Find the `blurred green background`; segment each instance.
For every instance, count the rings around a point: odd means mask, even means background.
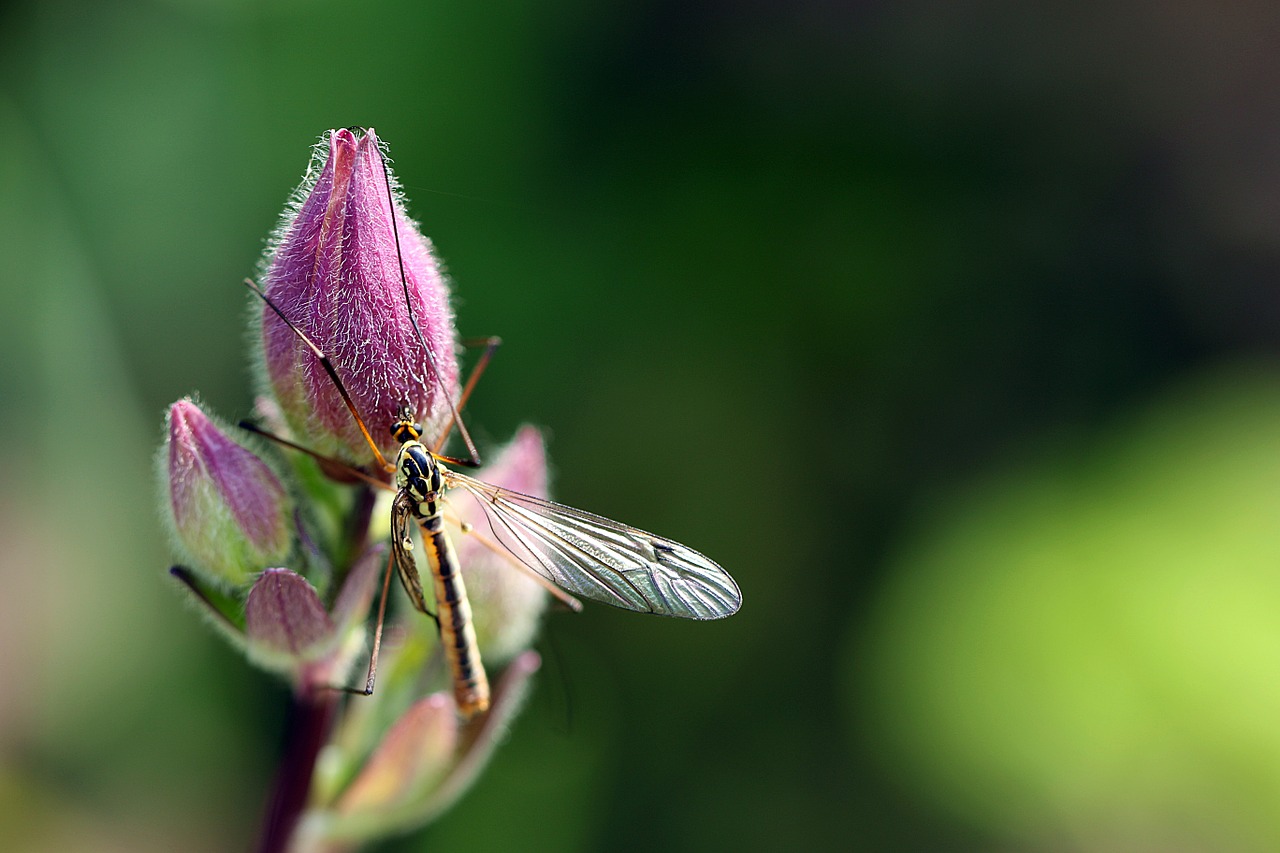
[[[389,144],[412,209],[453,273],[462,335],[502,334],[506,343],[470,408],[469,424],[491,447],[528,421],[549,429],[557,498],[676,537],[717,558],[743,586],[744,610],[721,624],[678,624],[600,608],[548,618],[537,694],[478,786],[439,823],[384,850],[1280,850],[1280,205],[1279,7],[1263,3],[712,3],[226,2],[49,0],[0,8],[0,845],[15,850],[225,851],[250,845],[280,746],[286,692],[229,652],[171,590],[151,468],[166,404],[194,390],[228,419],[249,412],[242,278],[250,272],[320,133],[331,127],[372,124]]]

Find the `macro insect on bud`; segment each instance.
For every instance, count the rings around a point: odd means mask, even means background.
[[[189,400],[175,405],[169,420],[171,515],[183,550],[233,591],[214,589],[180,565],[170,571],[218,618],[215,624],[258,665],[283,673],[295,687],[296,740],[289,746],[264,827],[261,851],[337,850],[430,820],[450,805],[474,778],[516,709],[539,660],[528,648],[550,593],[572,611],[583,608],[578,596],[627,610],[692,620],[715,620],[737,613],[742,597],[734,580],[713,560],[679,542],[547,499],[546,457],[540,433],[526,426],[478,480],[452,466],[479,467],[481,457],[459,414],[499,341],[490,337],[462,389],[448,288],[428,242],[408,218],[374,131],[336,130],[325,135],[263,261],[259,281],[245,281],[260,303],[259,371],[266,425],[241,421],[242,428],[275,441],[295,457],[320,463],[296,465],[292,489],[305,499],[295,517],[286,491],[264,461],[226,436]],[[376,681],[392,573],[396,573],[411,608],[428,617],[386,644],[386,678]],[[389,531],[374,526],[375,492],[389,493]],[[341,692],[365,696],[346,705],[332,737],[326,739]],[[456,428],[468,455],[446,456],[444,443]],[[351,664],[368,650],[364,683],[351,685]],[[451,694],[421,695],[425,679],[450,682]],[[482,655],[506,667],[491,686]],[[380,590],[366,648],[365,620],[375,589]],[[298,561],[297,572],[277,562],[291,550]]]

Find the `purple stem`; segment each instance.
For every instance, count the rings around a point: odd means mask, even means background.
[[[333,689],[305,689],[294,696],[287,723],[288,742],[268,804],[258,849],[259,853],[282,853],[286,850],[306,804],[318,754],[326,740],[341,693]]]

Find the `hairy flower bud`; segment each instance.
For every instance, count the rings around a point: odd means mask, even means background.
[[[455,332],[446,283],[429,241],[405,213],[400,195],[372,129],[361,135],[345,129],[329,132],[317,149],[310,169],[285,215],[263,263],[263,287],[270,301],[327,355],[384,455],[393,456],[396,445],[388,431],[406,404],[430,436],[442,429],[449,412],[444,394],[456,395],[458,379]],[[263,306],[262,338],[265,376],[295,435],[305,436],[315,449],[362,462],[369,460],[368,447],[333,383],[314,354],[269,306]],[[411,322],[409,305],[418,328],[430,347],[431,357]]]
[[[478,641],[485,661],[490,664],[501,664],[531,644],[547,602],[547,591],[517,564],[521,558],[530,563],[536,559],[527,553],[513,554],[495,543],[482,507],[473,499],[460,495],[456,504],[461,521],[470,526],[472,534],[461,536],[457,546],[474,614]],[[510,443],[498,452],[484,469],[484,481],[504,488],[539,497],[546,497],[548,477],[544,444],[540,432],[532,426],[523,426]]]
[[[234,586],[242,585],[268,565],[280,563],[292,549],[292,503],[284,487],[268,465],[248,449],[231,439],[189,398],[174,403],[167,416],[167,439],[162,458],[168,485],[168,514],[177,540],[196,567]]]
[[[245,625],[251,653],[274,668],[285,669],[319,658],[333,645],[336,632],[334,624],[315,591],[305,579],[288,569],[272,567],[261,574],[245,601]]]

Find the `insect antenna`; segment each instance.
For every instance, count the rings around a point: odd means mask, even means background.
[[[398,234],[396,211],[390,171],[385,154],[379,149],[389,204],[392,229],[406,305],[412,326],[426,352],[431,371],[439,390],[449,406],[450,419],[437,444],[436,451],[441,448],[455,423],[468,451],[468,459],[444,457],[447,461],[473,468],[481,466],[480,455],[458,411],[459,407],[455,404],[441,378],[433,350],[426,340],[417,322],[408,285],[402,250]]]

